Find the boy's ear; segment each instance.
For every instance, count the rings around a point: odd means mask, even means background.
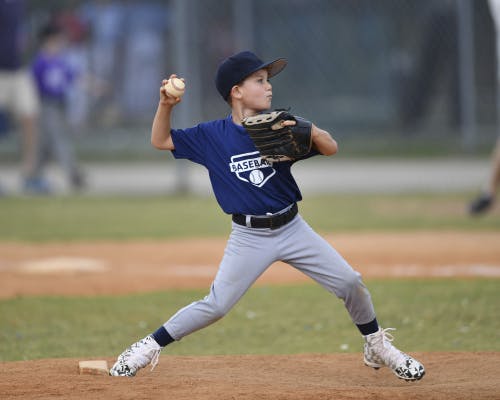
[[[234,85],[236,86],[233,86],[230,93],[230,97],[231,97],[234,99],[241,99],[242,95],[241,89],[238,85]]]

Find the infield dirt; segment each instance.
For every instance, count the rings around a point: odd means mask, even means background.
[[[334,399],[338,400],[353,399],[417,399],[492,400],[500,398],[500,386],[497,369],[500,364],[500,353],[415,353],[426,364],[427,375],[419,382],[405,382],[398,379],[387,368],[376,371],[362,365],[361,355],[354,354],[263,356],[258,355],[194,357],[162,356],[159,364],[153,371],[143,370],[134,378],[78,375],[78,361],[73,359],[46,360],[0,363],[0,392],[2,399],[156,399],[196,400],[251,399]]]
[[[361,354],[314,354],[269,356],[251,355],[185,357],[163,355],[155,371],[143,370],[133,379],[102,376],[83,376],[78,374],[78,359],[38,360],[0,363],[0,399],[142,399],[163,398],[199,400],[204,399],[478,399],[500,399],[499,352],[464,353],[414,353],[426,366],[427,374],[421,381],[410,383],[399,380],[387,368],[377,371],[363,366]],[[33,243],[0,243],[0,298],[46,294],[75,295],[121,294],[175,288],[208,288],[224,250],[225,238],[170,241]],[[458,276],[500,278],[500,233],[421,232],[417,233],[363,233],[328,235],[328,239],[365,278],[398,278]],[[279,263],[269,269],[256,284],[293,283],[308,280],[288,266]],[[109,365],[115,360],[107,359]]]
[[[158,241],[85,242],[15,243],[0,243],[0,299],[23,295],[102,295],[134,293],[175,288],[208,288],[215,274],[224,251],[226,238],[202,238]],[[500,233],[496,232],[407,232],[392,233],[356,233],[329,235],[325,237],[364,278],[411,278],[456,276],[500,278]],[[276,263],[258,279],[257,284],[276,284],[306,282],[310,279],[283,263]]]

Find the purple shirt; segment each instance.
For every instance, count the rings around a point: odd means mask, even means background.
[[[73,71],[63,57],[55,55],[48,56],[41,51],[34,60],[32,70],[41,97],[59,101],[64,101],[67,92],[72,83],[74,76]]]

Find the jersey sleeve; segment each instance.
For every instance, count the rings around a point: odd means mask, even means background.
[[[205,165],[205,151],[207,143],[206,142],[207,138],[202,125],[197,125],[197,126],[185,129],[171,129],[171,137],[175,148],[172,152],[173,156],[178,159],[188,159],[198,164]]]

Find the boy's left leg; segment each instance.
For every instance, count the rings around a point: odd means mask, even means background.
[[[276,259],[275,245],[269,232],[250,229],[233,224],[233,230],[228,241],[218,272],[211,286],[209,294],[202,299],[194,302],[181,309],[176,313],[162,326],[155,332],[130,346],[120,355],[110,371],[112,376],[134,376],[138,370],[150,364],[154,367],[157,363],[161,348],[215,322],[224,316],[237,302],[257,279]]]
[[[377,369],[383,366],[389,366],[399,378],[407,380],[420,380],[425,373],[424,368],[421,363],[396,348],[392,344],[393,336],[387,333],[388,329],[381,329],[378,325],[374,308],[369,291],[364,284],[359,273],[355,271],[331,245],[314,231],[299,215],[298,217],[284,228],[289,231],[283,235],[287,237],[280,249],[283,260],[312,278],[327,290],[343,300],[347,310],[365,339],[364,352],[364,361],[366,365]]]

